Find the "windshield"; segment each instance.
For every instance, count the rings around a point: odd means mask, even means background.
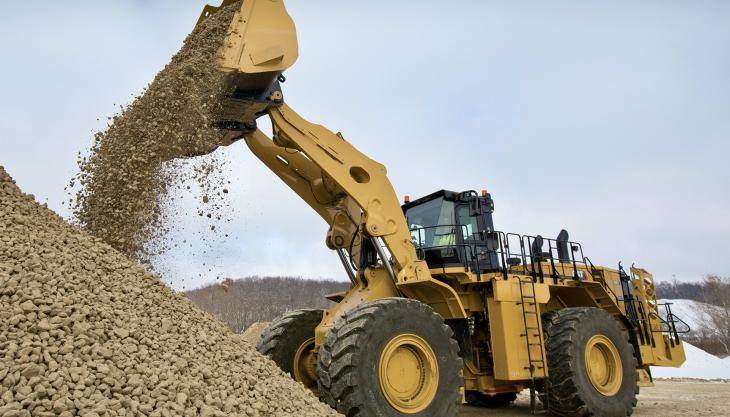
[[[454,202],[445,200],[441,197],[410,208],[406,210],[406,218],[410,229],[413,242],[418,247],[428,247],[451,246],[455,244],[454,213]]]

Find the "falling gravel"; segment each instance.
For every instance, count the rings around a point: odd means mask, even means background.
[[[224,141],[226,135],[212,126],[221,110],[221,99],[225,91],[225,78],[217,66],[219,50],[229,29],[234,11],[241,6],[236,2],[208,18],[186,38],[181,49],[143,92],[111,119],[106,131],[97,133],[87,155],[79,157],[79,173],[71,180],[69,205],[79,226],[137,261],[148,263],[150,256],[164,252],[170,245],[164,239],[176,214],[170,210],[173,192],[191,192],[191,183],[202,195],[195,198],[201,203],[197,213],[213,222],[221,220],[221,211],[226,208],[227,182],[223,174],[226,163],[212,154],[192,161],[177,159],[209,153]],[[215,234],[215,223],[206,228]]]
[[[338,415],[322,404],[308,391],[279,370],[275,364],[257,353],[251,344],[232,334],[224,325],[196,307],[185,297],[174,292],[111,246],[73,226],[19,190],[10,176],[0,166],[0,358],[0,417],[56,416],[66,417],[149,416],[259,416],[324,417]]]

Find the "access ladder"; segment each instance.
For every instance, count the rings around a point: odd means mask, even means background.
[[[547,375],[547,366],[539,305],[537,299],[534,280],[531,278],[526,279],[520,279],[520,304],[522,309],[525,332],[520,335],[525,338],[527,350],[528,363],[525,369],[529,370],[530,374],[530,409],[533,414],[544,413],[547,409],[547,404],[543,403],[543,407],[540,411],[537,408],[535,379],[544,379]],[[546,382],[543,393],[546,402],[548,385]]]

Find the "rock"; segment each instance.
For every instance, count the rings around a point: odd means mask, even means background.
[[[67,400],[63,398],[59,398],[53,402],[52,407],[53,411],[57,413],[61,413],[67,410],[68,408],[66,401]]]
[[[48,320],[49,319],[43,319],[38,323],[38,327],[40,330],[47,331],[53,329],[53,327]]]
[[[31,312],[33,312],[37,310],[37,308],[34,303],[30,300],[24,301],[26,302],[21,303],[19,307],[26,313]]]
[[[208,405],[202,405],[200,409],[200,417],[217,417],[220,413],[212,407]]]
[[[26,379],[30,379],[33,377],[40,375],[42,371],[42,369],[39,365],[35,364],[31,364],[27,366],[23,369],[25,370],[21,371],[21,375],[25,377]]]
[[[0,396],[0,400],[2,400],[2,403],[6,404],[11,403],[14,399],[13,392],[9,390],[6,390],[2,396]]]
[[[120,339],[124,339],[128,337],[129,337],[129,331],[123,328],[115,328],[113,331],[113,333],[119,337]]]
[[[16,417],[20,415],[21,406],[19,402],[12,402],[0,407],[0,416],[4,417],[8,416],[12,417]]]
[[[111,349],[104,347],[102,347],[98,349],[98,353],[103,357],[106,359],[108,359],[112,357],[113,353]]]

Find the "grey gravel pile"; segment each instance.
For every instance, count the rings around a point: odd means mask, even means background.
[[[284,373],[272,362],[257,353],[252,345],[232,334],[224,325],[196,307],[182,295],[175,293],[111,246],[71,225],[50,210],[19,190],[10,176],[0,166],[0,417],[55,416],[67,417],[144,416],[259,416],[324,417],[337,415]]]

